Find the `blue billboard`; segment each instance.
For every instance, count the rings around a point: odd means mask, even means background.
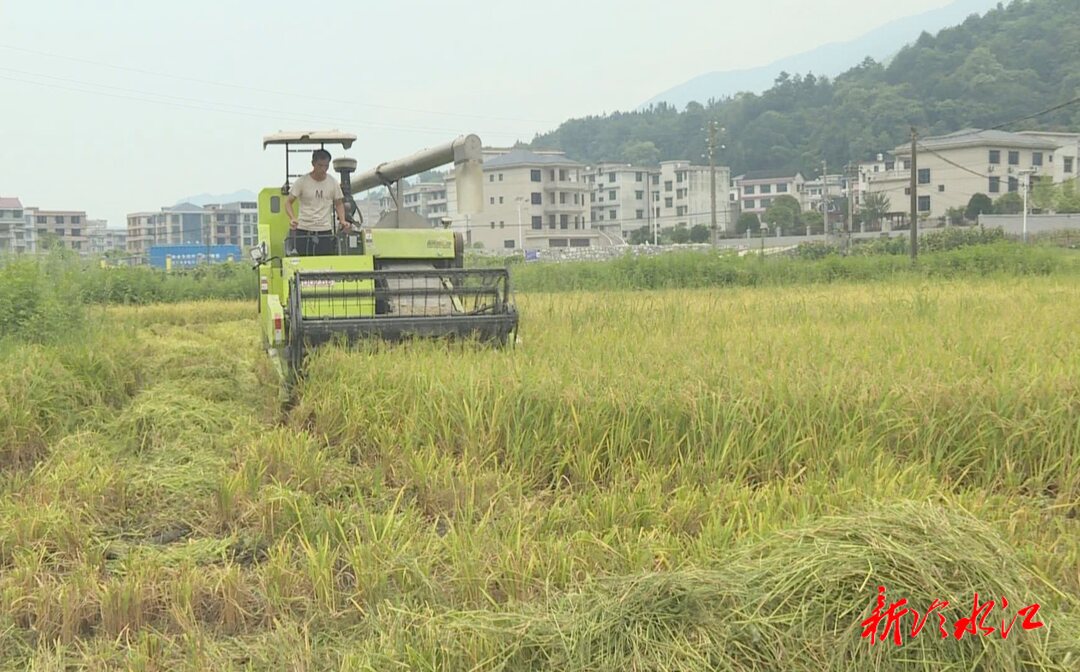
[[[171,268],[188,268],[206,264],[209,255],[209,263],[221,263],[229,261],[239,262],[241,258],[241,248],[236,245],[218,245],[181,244],[175,245],[151,246],[149,250],[149,262],[151,266],[159,268],[167,268],[167,258],[171,258]]]

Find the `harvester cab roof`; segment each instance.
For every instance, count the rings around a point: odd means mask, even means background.
[[[288,195],[290,187],[290,180],[305,175],[306,171],[298,173],[292,173],[290,157],[294,154],[304,154],[309,155],[315,149],[326,149],[326,145],[339,145],[346,150],[351,148],[356,139],[356,135],[335,130],[328,131],[281,131],[263,137],[263,147],[264,151],[269,145],[283,145],[285,149],[285,181],[282,187],[282,195]],[[355,170],[356,162],[352,159],[345,159],[346,162],[351,162],[351,169]],[[302,161],[301,166],[306,169],[307,163]],[[334,167],[337,169],[337,159]]]

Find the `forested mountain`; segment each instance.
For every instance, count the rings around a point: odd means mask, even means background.
[[[663,102],[670,103],[681,109],[691,100],[703,101],[743,92],[761,93],[771,86],[777,73],[784,71],[814,72],[818,75],[836,76],[867,56],[886,62],[905,44],[915,39],[924,31],[937,32],[943,28],[957,24],[972,14],[982,14],[995,6],[998,0],[953,0],[949,5],[892,21],[847,42],[831,42],[801,53],[787,56],[767,65],[753,68],[705,73],[654,96],[639,108]]]
[[[924,32],[916,42],[902,49],[887,67],[869,58],[834,79],[783,72],[767,92],[689,104],[684,112],[663,104],[646,110],[569,120],[552,132],[534,137],[531,148],[565,150],[569,156],[584,162],[613,161],[652,163],[660,160],[683,159],[699,162],[706,151],[706,126],[712,119],[727,130],[719,140],[726,145],[717,162],[732,167],[733,174],[757,169],[802,170],[804,175],[819,175],[823,158],[836,167],[892,149],[909,138],[911,125],[923,136],[947,133],[967,127],[989,128],[1080,97],[1080,0],[1015,0],[933,36]],[[1037,118],[1009,125],[1006,129],[1080,130],[1080,104],[1074,104]]]

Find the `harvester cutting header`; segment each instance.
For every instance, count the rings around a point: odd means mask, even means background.
[[[340,337],[348,341],[366,338],[461,337],[505,345],[517,328],[519,318],[510,298],[510,279],[507,269],[464,269],[464,243],[461,234],[446,228],[432,228],[423,217],[402,207],[401,189],[403,179],[453,162],[460,213],[479,213],[483,201],[482,144],[476,135],[468,135],[398,160],[383,163],[355,176],[356,160],[344,157],[334,158],[333,167],[340,176],[340,204],[324,220],[320,211],[313,231],[298,231],[294,218],[312,222],[312,210],[305,213],[295,191],[332,189],[333,180],[319,180],[327,164],[318,150],[337,145],[349,150],[356,138],[350,134],[332,131],[273,134],[265,137],[262,146],[284,145],[286,174],[284,186],[263,189],[259,194],[259,243],[251,252],[260,281],[259,312],[264,341],[282,376],[292,377],[300,371],[307,349]],[[396,207],[384,213],[373,227],[364,224],[353,195],[381,186],[388,187]],[[294,153],[312,158],[312,174],[290,172]]]

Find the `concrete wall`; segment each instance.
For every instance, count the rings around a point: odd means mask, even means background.
[[[1027,230],[1029,234],[1066,230],[1080,230],[1080,214],[1046,215],[1029,215],[1027,219]],[[979,224],[986,228],[1001,228],[1009,235],[1022,235],[1023,229],[1023,215],[984,215],[979,216]]]

